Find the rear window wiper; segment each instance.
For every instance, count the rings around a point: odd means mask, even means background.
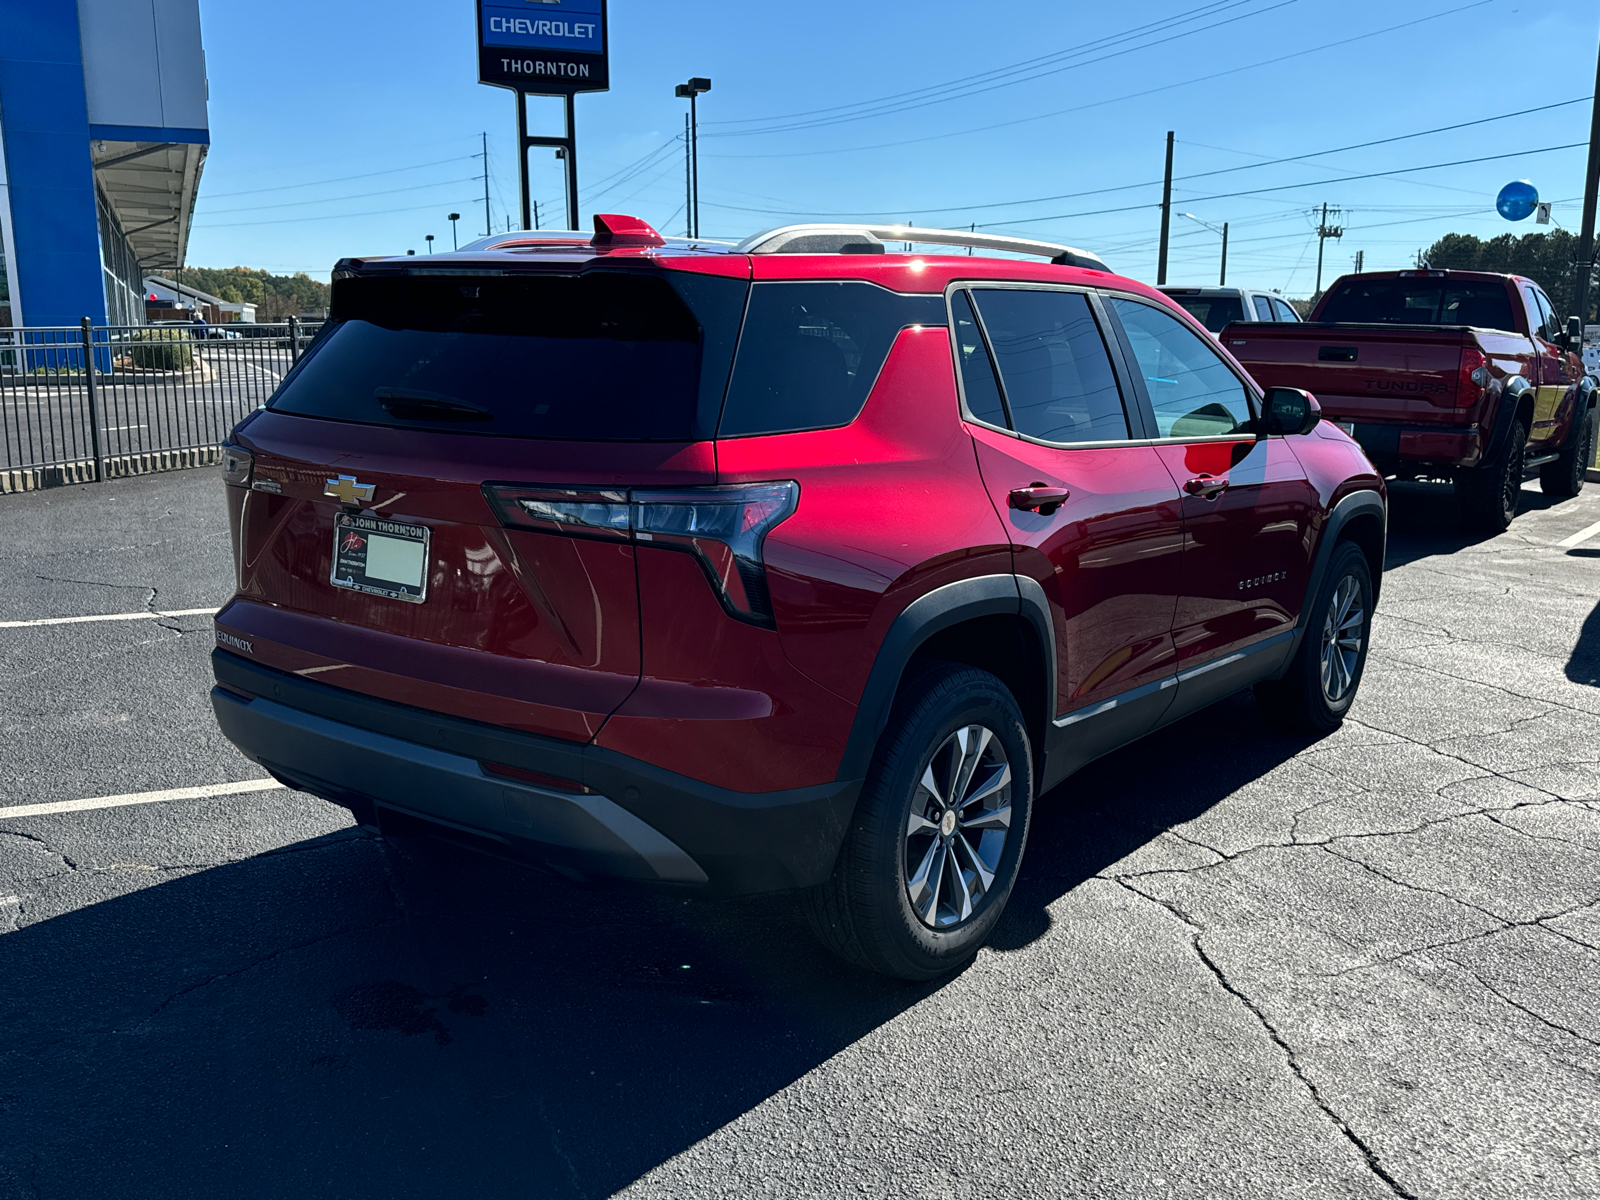
[[[445,421],[488,421],[494,419],[494,414],[487,409],[441,394],[403,388],[379,387],[374,390],[375,397],[386,411],[401,419]]]

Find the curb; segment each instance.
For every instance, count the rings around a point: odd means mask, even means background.
[[[1586,469],[1585,474],[1585,478],[1587,482],[1600,482],[1600,469],[1592,467]]]
[[[209,466],[220,462],[220,448],[213,446],[149,452],[111,457],[103,461],[103,474],[107,481],[136,475]],[[0,470],[0,495],[94,482],[95,473],[92,459],[32,468]]]

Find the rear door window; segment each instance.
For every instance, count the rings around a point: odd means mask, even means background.
[[[1253,413],[1246,387],[1221,358],[1214,347],[1174,317],[1150,304],[1114,296],[1109,302],[1122,325],[1150,399],[1159,437],[1187,438],[1232,435],[1251,432]]]
[[[1058,444],[1128,439],[1129,425],[1106,345],[1085,294],[1054,290],[984,289],[973,292],[977,310],[994,354],[1014,430],[1023,435]]]
[[[951,300],[956,351],[969,413],[977,420],[1004,428],[1010,427],[990,357],[968,295],[963,291],[956,291]]]
[[[750,436],[839,427],[851,423],[860,412],[899,332],[910,325],[946,325],[943,295],[901,294],[861,281],[836,282],[761,282],[751,288],[749,305],[718,433],[722,437]]]
[[[744,281],[692,274],[596,271],[564,276],[390,276],[341,279],[334,284],[333,321],[268,404],[276,411],[335,420],[497,436],[618,441],[686,441],[712,437],[748,287]]]
[[[1265,322],[1270,322],[1275,320],[1270,299],[1264,296],[1257,295],[1251,298],[1256,314],[1256,319]]]

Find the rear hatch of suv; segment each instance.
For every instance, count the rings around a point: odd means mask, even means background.
[[[717,479],[713,437],[748,287],[748,261],[739,256],[685,261],[680,268],[576,253],[516,270],[488,266],[368,267],[335,276],[333,320],[268,403],[235,431],[228,490],[236,551],[237,597],[218,616],[219,645],[264,665],[414,707],[574,741],[588,741],[639,684],[641,655],[638,587],[629,522],[634,489],[707,486]]]

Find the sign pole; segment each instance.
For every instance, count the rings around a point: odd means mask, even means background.
[[[530,228],[531,220],[531,205],[526,102],[527,94],[519,89],[514,92],[517,115],[521,216],[521,229],[526,230]]]
[[[527,151],[535,146],[556,147],[565,166],[568,227],[577,230],[580,222],[576,145],[576,93],[609,90],[609,36],[606,0],[560,0],[561,11],[535,19],[521,0],[477,0],[479,83],[510,89],[517,97],[517,128],[522,228],[527,229],[537,222]],[[526,100],[531,95],[563,97],[565,113],[564,137],[529,136]]]
[[[565,97],[566,126],[567,204],[569,220],[568,229],[577,230],[581,228],[579,210],[578,179],[578,169],[576,152],[575,94],[569,92]]]

